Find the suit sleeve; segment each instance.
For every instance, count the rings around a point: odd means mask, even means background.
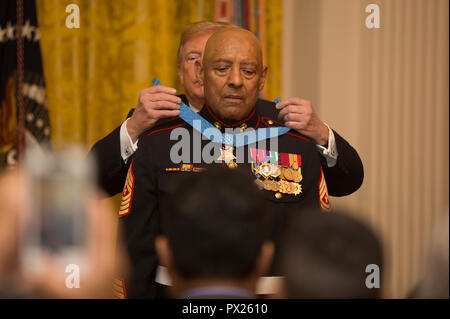
[[[122,191],[129,165],[124,162],[121,156],[120,145],[120,126],[111,133],[96,143],[89,152],[89,155],[93,157],[97,166],[97,184],[110,196],[116,195]]]
[[[126,163],[122,160],[120,145],[120,126],[95,144],[89,152],[89,156],[93,157],[97,167],[97,185],[104,190],[109,196],[113,196],[123,191],[125,180],[131,159]],[[134,110],[133,108],[128,114],[127,119],[131,116]]]
[[[335,131],[333,130],[335,137],[335,141],[339,156],[338,154],[336,165],[332,167],[328,167],[325,159],[321,156],[321,163],[327,186],[329,195],[334,196],[345,196],[351,194],[360,188],[362,184],[364,176],[364,171],[362,162],[356,150],[343,138]]]

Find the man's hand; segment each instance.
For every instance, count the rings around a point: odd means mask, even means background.
[[[117,216],[110,200],[100,200],[105,195],[97,193],[90,193],[86,201],[86,211],[84,217],[86,221],[85,242],[84,253],[85,269],[81,268],[79,282],[79,288],[68,288],[66,282],[68,275],[57,261],[53,255],[44,255],[42,270],[38,275],[31,276],[23,274],[21,283],[30,297],[35,298],[88,298],[113,298],[112,283],[117,274],[128,275],[129,263],[121,236],[117,236]],[[80,265],[76,260],[74,263]]]
[[[154,126],[159,119],[164,118],[178,116],[180,112],[179,111],[181,99],[175,95],[176,89],[162,86],[151,86],[153,87],[146,88],[140,91],[140,96],[136,108],[127,123],[127,130],[133,142],[134,143],[142,132]]]
[[[280,110],[279,117],[284,123],[288,127],[295,130],[304,135],[313,139],[316,144],[323,145],[327,143],[329,135],[328,127],[322,122],[313,109],[310,101],[295,97],[282,100],[275,107]]]

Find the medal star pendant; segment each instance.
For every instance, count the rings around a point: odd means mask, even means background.
[[[218,160],[223,162],[227,164],[229,168],[235,168],[238,166],[236,162],[235,163],[236,157],[235,155],[234,157],[233,150],[234,150],[233,146],[227,145],[225,145],[220,151],[221,153],[218,159]]]
[[[220,149],[220,153],[221,153],[218,159],[216,160],[220,160],[226,163],[228,163],[234,160],[236,160],[236,158],[233,154],[233,147],[228,145],[227,145],[222,149]]]

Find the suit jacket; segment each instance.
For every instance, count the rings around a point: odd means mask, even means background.
[[[335,137],[335,141],[339,155],[338,156],[336,165],[328,168],[325,157],[321,156],[321,163],[327,184],[329,196],[345,196],[357,191],[362,184],[364,176],[363,164],[356,150],[342,137],[337,132],[333,130]],[[99,186],[112,196],[123,191],[126,176],[131,160],[126,163],[122,160],[120,149],[120,126],[107,136],[95,144],[90,151],[97,163],[97,178]],[[279,112],[274,106],[273,102],[262,100],[258,100],[257,107],[259,115],[274,119],[278,119]],[[180,95],[184,103],[188,105],[188,101],[184,95]],[[157,123],[162,123],[167,121],[167,119],[162,119]],[[131,110],[126,118],[131,116],[134,110]]]
[[[119,223],[122,228],[125,242],[130,259],[132,278],[125,284],[128,297],[135,298],[156,298],[156,285],[154,280],[157,266],[157,258],[154,246],[154,240],[161,230],[160,219],[169,204],[175,200],[171,190],[172,180],[177,176],[217,165],[226,165],[223,161],[211,163],[192,150],[200,143],[202,153],[210,147],[212,142],[201,138],[199,133],[194,133],[193,128],[179,117],[151,129],[141,136],[139,141],[140,145],[131,163],[126,179],[119,216]],[[265,144],[248,145],[235,149],[234,155],[239,157],[237,169],[240,169],[260,183],[268,208],[270,221],[269,237],[277,245],[284,227],[288,213],[293,210],[301,210],[305,208],[323,208],[321,204],[324,196],[327,203],[326,194],[322,194],[323,178],[319,154],[314,143],[308,138],[292,130],[276,139],[265,140]],[[255,163],[267,162],[267,156],[279,166],[294,168],[289,171],[299,173],[297,182],[292,182],[293,178],[284,173],[285,179],[274,173],[269,188],[269,180],[262,177],[256,170]],[[259,101],[250,116],[243,120],[228,126],[233,128],[238,127],[245,123],[247,127],[253,129],[283,126],[274,119],[265,116],[258,111]],[[218,122],[224,128],[227,124],[223,123],[206,104],[200,112],[201,116],[212,124]],[[174,160],[173,151],[176,146],[184,145],[183,151],[189,156],[180,163]],[[187,131],[185,143],[170,138],[173,131],[180,129]],[[271,269],[277,269],[275,265]]]

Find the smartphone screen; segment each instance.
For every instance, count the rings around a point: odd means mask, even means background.
[[[93,172],[92,161],[82,156],[82,152],[77,149],[68,149],[58,153],[31,152],[27,154],[26,163],[28,191],[30,198],[30,203],[22,225],[21,240],[21,263],[25,271],[33,273],[41,271],[44,256],[51,256],[52,260],[57,262],[63,272],[67,265],[73,264],[83,267],[86,263],[83,257],[86,233],[86,225],[85,206],[88,193],[93,190]]]

